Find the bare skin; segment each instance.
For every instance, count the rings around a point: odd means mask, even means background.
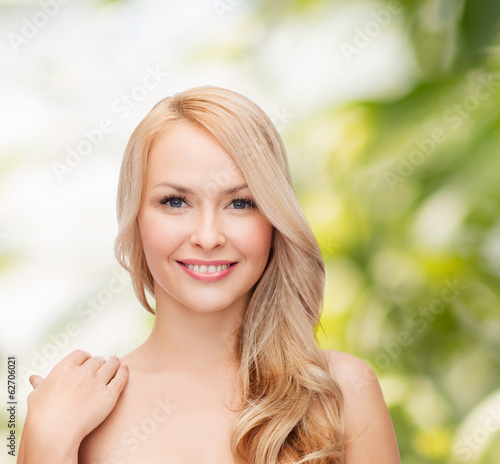
[[[393,426],[378,379],[367,363],[352,355],[343,352],[331,350],[327,352],[329,356],[330,373],[338,382],[344,394],[347,447],[346,464],[400,464],[399,452]]]
[[[238,389],[233,369],[223,368],[192,372],[172,366],[156,370],[153,362],[148,363],[148,348],[144,345],[122,360],[122,366],[106,389],[104,382],[117,365],[107,367],[108,373],[99,377],[82,370],[81,381],[77,388],[72,387],[63,400],[60,395],[65,383],[84,365],[74,367],[75,359],[81,362],[83,352],[74,352],[58,364],[45,380],[38,376],[34,383],[35,389],[29,399],[30,412],[23,434],[18,464],[45,463],[60,464],[101,464],[164,463],[166,454],[172,462],[183,464],[206,463],[233,463],[229,448],[229,431],[236,414],[227,408],[235,405],[235,393]],[[399,464],[400,460],[392,423],[378,381],[369,366],[357,357],[338,351],[328,351],[331,373],[340,384],[345,396],[346,423],[348,446],[346,464]],[[68,422],[62,425],[61,419],[69,409],[72,413]],[[113,402],[122,385],[125,385],[115,407]],[[101,358],[89,358],[96,364],[103,363]],[[130,377],[123,364],[126,360],[130,367]],[[99,423],[110,406],[112,408],[104,421]],[[101,424],[84,436],[97,423]],[[59,381],[58,389],[53,387]]]
[[[131,375],[116,407],[106,421],[84,440],[80,449],[80,463],[113,462],[112,455],[116,456],[116,462],[125,463],[147,462],[152,464],[165,462],[165,456],[169,456],[169,461],[183,464],[198,463],[215,464],[232,462],[229,446],[229,430],[235,415],[227,406],[232,407],[233,389],[233,371],[226,367],[209,366],[199,371],[181,367],[167,360],[163,363],[147,362],[149,347],[143,346],[123,359],[130,367]]]
[[[233,463],[229,447],[229,430],[236,416],[224,403],[235,399],[232,372],[223,369],[189,374],[186,370],[166,369],[164,373],[148,371],[140,367],[141,352],[137,351],[128,358],[131,366],[131,376],[117,406],[108,419],[84,441],[80,451],[81,464],[115,462],[110,458],[115,455],[117,463],[130,464],[143,461],[154,464],[164,462],[165,452],[172,462],[184,464],[208,464]],[[348,442],[346,464],[400,464],[400,459],[392,423],[377,378],[369,366],[357,357],[338,351],[327,351],[331,372],[339,382],[345,396],[347,438]],[[153,398],[162,399],[164,415],[154,419],[155,405],[162,403]],[[136,398],[145,398],[138,403]]]

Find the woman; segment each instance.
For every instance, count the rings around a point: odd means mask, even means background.
[[[318,350],[314,340],[323,299],[324,267],[318,246],[294,193],[283,143],[272,122],[259,107],[238,93],[208,86],[189,90],[160,101],[136,128],[127,147],[121,170],[117,201],[119,230],[115,249],[118,260],[130,272],[140,304],[156,315],[153,330],[145,343],[122,359],[94,357],[80,350],[72,353],[55,366],[46,379],[33,375],[20,462],[30,463],[201,463],[205,464],[372,463],[394,464],[400,462],[392,424],[376,376],[362,360],[342,352]],[[145,293],[154,296],[154,310]]]

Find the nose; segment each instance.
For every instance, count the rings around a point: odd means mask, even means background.
[[[200,247],[208,251],[214,249],[214,248],[223,246],[227,241],[222,229],[221,219],[215,212],[206,210],[199,214],[197,221],[194,221],[193,228],[190,239],[190,245]]]

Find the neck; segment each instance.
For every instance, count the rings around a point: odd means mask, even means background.
[[[148,359],[158,367],[167,366],[189,372],[211,372],[221,369],[233,369],[239,366],[239,360],[237,354],[237,336],[249,298],[237,302],[229,308],[208,312],[196,311],[181,305],[164,294],[156,294],[156,314],[153,329],[143,348],[148,351]]]

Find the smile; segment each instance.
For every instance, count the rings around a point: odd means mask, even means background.
[[[211,264],[207,265],[186,263],[179,261],[177,261],[186,272],[192,277],[198,280],[207,281],[216,281],[222,279],[228,275],[233,270],[237,263],[218,264]]]

